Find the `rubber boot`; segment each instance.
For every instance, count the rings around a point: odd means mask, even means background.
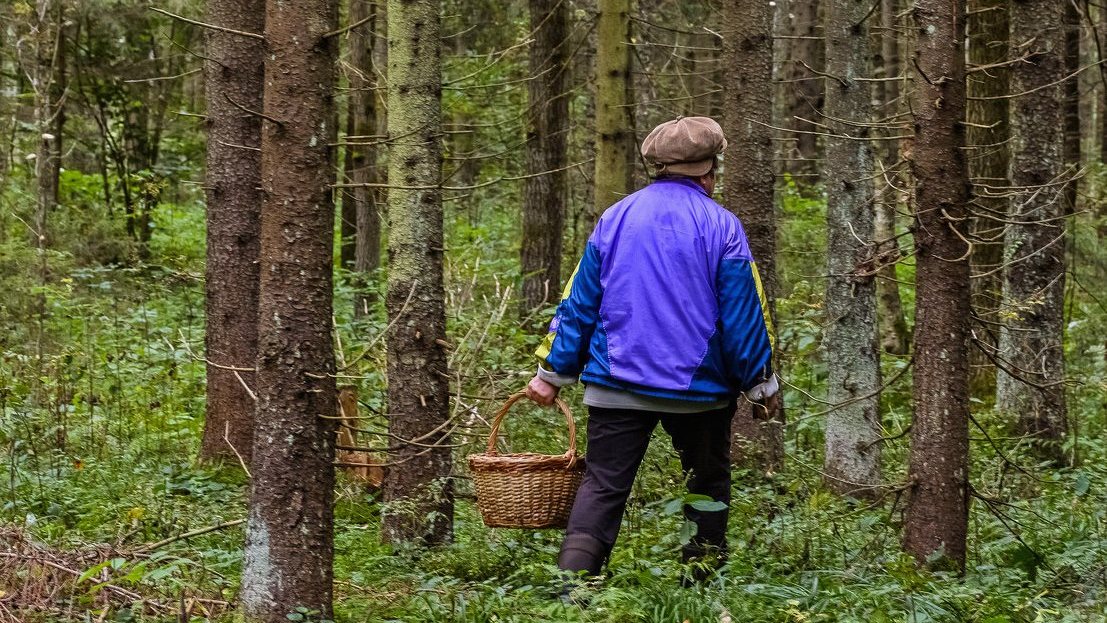
[[[583,571],[590,575],[598,575],[607,555],[607,548],[601,541],[587,534],[574,534],[566,536],[562,544],[558,559],[558,569],[578,574]]]
[[[713,577],[717,571],[725,565],[728,557],[728,550],[724,541],[721,545],[693,542],[685,545],[682,551],[682,560],[688,567],[681,580],[682,587],[688,588],[705,583]]]
[[[581,606],[587,604],[575,602],[571,595],[574,589],[580,585],[580,575],[585,574],[592,576],[598,576],[608,553],[608,549],[601,541],[587,534],[574,534],[565,536],[558,558],[557,566],[563,573],[562,580],[553,596],[567,605],[576,605]]]

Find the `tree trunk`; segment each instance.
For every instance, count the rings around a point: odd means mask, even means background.
[[[790,44],[789,66],[783,77],[791,84],[785,106],[786,126],[796,130],[794,147],[785,163],[785,170],[805,185],[815,185],[819,180],[819,147],[816,133],[822,130],[810,122],[823,123],[821,113],[825,91],[822,77],[814,73],[823,69],[824,61],[823,31],[819,28],[819,8],[822,0],[800,0],[789,5],[793,17]]]
[[[334,91],[337,38],[323,36],[337,27],[337,0],[267,0],[265,17],[266,57],[261,172],[262,189],[256,431],[251,472],[252,478],[241,594],[242,610],[248,620],[282,622],[297,606],[319,611],[319,618],[332,618],[333,511],[335,420],[320,418],[336,414],[335,364],[331,337],[334,213],[331,190],[335,162]]]
[[[353,24],[366,19],[371,20],[349,33],[350,96],[348,102],[346,125],[347,145],[344,165],[346,181],[354,186],[343,190],[343,228],[351,218],[353,225],[349,241],[343,232],[343,254],[350,253],[348,267],[357,272],[355,311],[358,315],[366,314],[371,300],[368,296],[368,278],[380,266],[380,248],[381,226],[377,200],[379,194],[376,188],[362,185],[379,183],[376,141],[377,127],[377,92],[378,81],[373,58],[375,47],[384,45],[376,42],[374,30],[380,18],[379,6],[369,0],[350,0],[348,21]]]
[[[972,281],[972,302],[974,312],[987,323],[998,323],[1002,281],[999,268],[1003,261],[1002,234],[1007,211],[1007,201],[1004,197],[1010,153],[1007,143],[1009,132],[1008,103],[1002,96],[1008,93],[1009,72],[1007,67],[1001,65],[1008,57],[1008,0],[969,0],[970,13],[967,24],[968,60],[974,66],[993,66],[986,70],[973,72],[968,78],[968,95],[974,99],[967,102],[969,172],[975,186],[974,201],[979,206],[972,218],[971,225],[974,236],[974,248],[971,263],[975,276]],[[981,324],[976,336],[981,346],[970,349],[971,387],[974,395],[994,395],[996,370],[987,355],[996,348],[996,340],[991,338],[993,324]]]
[[[128,95],[134,99],[126,105],[124,121],[121,129],[126,163],[126,175],[122,183],[132,189],[127,195],[128,234],[139,244],[139,254],[145,258],[148,254],[148,243],[152,234],[152,212],[159,202],[162,178],[155,170],[160,152],[160,140],[163,127],[166,99],[160,92],[156,82],[146,81],[135,85],[134,92]],[[147,16],[126,32],[127,46],[137,54],[156,61],[148,67],[145,78],[162,77],[156,60],[160,58],[157,41],[161,36],[153,19]]]
[[[350,137],[364,135],[366,115],[365,86],[369,81],[366,72],[371,61],[372,29],[373,25],[371,21],[352,30],[342,36],[347,45],[344,68],[347,79],[348,96],[346,102],[343,145],[344,151],[342,174],[339,181],[344,184],[353,184],[356,171],[365,169],[368,151],[364,145],[351,144],[351,140],[358,143],[368,142],[364,139],[350,139]],[[340,236],[339,265],[345,270],[353,270],[356,262],[357,227],[357,214],[364,199],[363,189],[350,186],[340,188],[339,232]],[[372,2],[368,0],[347,0],[345,20],[350,24],[356,23],[370,16]]]
[[[1099,64],[1101,83],[1100,104],[1102,110],[1100,128],[1099,159],[1101,163],[1107,163],[1107,62],[1103,62],[1107,59],[1107,6],[1100,5],[1098,12],[1098,26],[1096,35],[1100,37],[1097,48],[1098,52],[1096,60]],[[1103,238],[1107,233],[1102,226],[1099,232],[1099,239]],[[1102,207],[1097,215],[1103,215]]]
[[[772,109],[772,8],[769,3],[729,2],[725,4],[723,66],[727,70],[724,110],[725,131],[731,146],[726,155],[725,203],[742,221],[754,257],[757,261],[772,315],[773,302],[778,290],[775,266],[775,220],[773,152],[770,129]],[[754,419],[748,403],[741,401],[733,425],[732,461],[750,466],[758,471],[776,472],[783,466],[783,411],[778,409],[767,423]]]
[[[970,298],[968,251],[963,240],[969,190],[963,121],[966,101],[964,43],[964,0],[915,0],[914,17],[917,39],[914,62],[917,69],[911,105],[916,129],[911,167],[917,182],[915,191],[917,280],[914,385],[915,412],[912,427],[908,478],[911,485],[905,517],[903,547],[922,564],[964,570],[969,497],[968,476],[968,341]]]
[[[894,181],[890,185],[881,177],[874,182],[880,190],[880,197],[875,204],[874,236],[879,245],[877,251],[883,265],[878,272],[877,289],[881,346],[885,352],[896,355],[907,355],[910,347],[910,335],[901,298],[895,263],[900,256],[896,233],[896,208],[901,199],[899,189],[905,185],[900,174],[890,171],[886,174]],[[879,101],[882,105],[880,118],[889,119],[905,110],[901,97],[899,76],[902,70],[898,29],[899,0],[881,0],[881,17],[880,54],[884,80],[878,83]],[[895,166],[900,159],[899,140],[886,140],[881,143],[885,168]],[[902,131],[894,126],[885,131],[886,137]]]
[[[1081,85],[1079,77],[1073,77],[1063,82],[1063,132],[1064,140],[1063,153],[1065,166],[1070,176],[1075,175],[1082,165],[1081,144]],[[1080,47],[1081,29],[1081,13],[1074,0],[1064,3],[1064,75],[1074,75],[1080,73],[1081,61]],[[1077,203],[1079,180],[1075,180],[1065,186],[1065,202],[1063,209],[1067,216],[1075,212]]]
[[[452,456],[449,447],[425,448],[426,444],[448,444],[449,399],[445,345],[445,315],[443,281],[443,216],[441,190],[441,78],[440,3],[436,0],[390,0],[388,8],[389,46],[388,134],[394,139],[389,160],[389,181],[398,185],[389,189],[389,271],[386,303],[389,319],[396,324],[386,337],[388,386],[389,430],[397,444],[388,461],[399,465],[385,470],[384,499],[388,509],[383,519],[383,538],[392,543],[420,539],[433,544],[447,541],[452,537],[453,489],[450,477]],[[422,446],[407,444],[400,440],[417,440]]]
[[[225,459],[236,461],[236,451],[248,465],[252,455],[255,403],[246,388],[256,386],[254,368],[257,356],[261,189],[261,119],[230,103],[235,102],[254,112],[263,108],[264,66],[264,42],[207,28],[205,79],[208,133],[205,189],[207,202],[206,317],[207,396],[205,426],[200,451],[201,460]],[[207,0],[206,22],[242,31],[259,33],[264,31],[264,0],[245,0],[238,2]]]
[[[528,121],[526,151],[527,174],[531,176],[524,181],[523,236],[521,248],[521,270],[523,274],[523,314],[557,298],[562,250],[562,233],[568,197],[567,140],[569,130],[568,29],[569,24],[568,5],[562,0],[530,0],[530,22],[534,40],[530,48],[530,73],[532,77],[528,84]]]
[[[826,486],[839,493],[857,496],[872,496],[880,482],[881,430],[879,411],[880,359],[877,342],[874,230],[873,187],[867,180],[873,175],[874,163],[866,124],[871,122],[870,90],[867,83],[857,79],[868,77],[869,60],[867,16],[871,7],[871,0],[830,0],[826,6],[825,31],[827,75],[824,108],[829,135],[825,141],[826,161],[823,174],[827,189],[827,262],[828,274],[826,295],[827,329],[825,342],[828,367],[828,401],[837,407],[826,419],[824,477]]]
[[[1065,231],[1063,186],[1055,185],[1064,174],[1063,133],[1063,91],[1056,82],[1064,73],[1063,3],[1052,0],[1025,0],[1011,5],[1011,46],[1027,57],[1012,68],[1011,90],[1020,96],[1011,99],[1012,155],[1009,174],[1013,190],[1009,224],[1004,238],[1003,305],[998,355],[1003,363],[997,377],[996,408],[1018,418],[1018,432],[1030,436],[1042,457],[1063,462],[1062,444],[1067,432],[1062,334],[1065,269]]]
[[[14,147],[14,131],[18,125],[16,120],[18,89],[17,82],[18,68],[13,55],[3,53],[0,57],[0,177],[7,178],[12,167],[12,158]],[[0,28],[0,49],[10,49],[16,40],[14,19],[9,21]]]
[[[635,145],[630,94],[631,49],[628,43],[630,39],[630,0],[598,0],[599,12],[597,31],[596,72],[596,129],[594,214],[593,222],[611,205],[632,191],[633,169],[630,165],[635,157]]]
[[[65,120],[64,110],[66,43],[64,29],[64,3],[60,0],[37,0],[35,7],[35,58],[32,76],[35,101],[35,126],[38,134],[35,161],[35,171],[37,183],[37,198],[32,225],[33,245],[43,253],[48,244],[48,216],[57,207],[62,153],[62,136]]]

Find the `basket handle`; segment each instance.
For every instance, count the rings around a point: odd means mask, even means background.
[[[525,390],[511,395],[494,417],[491,427],[487,447],[487,454],[497,454],[495,446],[498,439],[499,430],[503,420],[513,405],[526,396]],[[575,464],[577,459],[576,446],[576,429],[574,420],[570,410],[564,401],[559,398],[555,398],[555,404],[560,410],[564,416],[568,427],[569,446],[565,455],[568,460],[567,469],[571,469]]]

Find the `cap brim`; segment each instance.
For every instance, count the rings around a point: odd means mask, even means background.
[[[667,164],[659,167],[659,173],[664,174],[683,175],[693,177],[699,177],[707,174],[711,171],[714,164],[714,158],[696,162],[687,162]]]

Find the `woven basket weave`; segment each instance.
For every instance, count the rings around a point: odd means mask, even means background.
[[[569,434],[569,447],[566,453],[559,455],[528,453],[499,454],[495,448],[502,421],[512,406],[526,395],[523,391],[511,396],[495,416],[485,453],[471,455],[468,460],[475,486],[478,506],[485,524],[490,527],[523,528],[562,528],[566,526],[569,514],[584,472],[584,459],[576,454],[576,431],[572,414],[564,402],[557,398],[556,404],[566,418]]]

